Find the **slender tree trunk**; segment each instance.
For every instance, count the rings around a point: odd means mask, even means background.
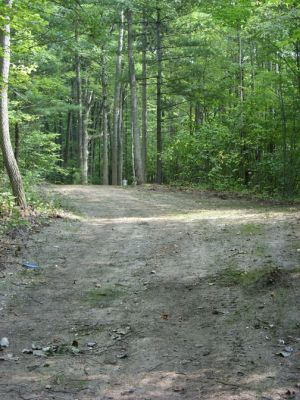
[[[161,97],[162,77],[162,51],[161,28],[161,20],[160,9],[157,7],[156,34],[157,58],[157,163],[156,180],[158,184],[162,184],[162,124],[162,101]]]
[[[85,179],[83,161],[83,112],[82,91],[81,68],[81,57],[78,49],[77,48],[75,57],[76,67],[76,91],[78,111],[78,122],[77,126],[78,138],[79,162],[80,172],[80,176],[81,184],[85,184]],[[75,29],[75,36],[77,47],[79,43],[78,23],[77,21]]]
[[[14,153],[17,164],[18,163],[20,152],[20,135],[19,124],[17,121],[15,124],[15,144]]]
[[[296,61],[297,69],[297,77],[298,91],[298,95],[300,95],[300,39],[297,39],[295,46]]]
[[[121,89],[120,102],[120,113],[119,117],[118,136],[118,184],[122,186],[123,174],[123,109],[124,97]]]
[[[87,97],[85,111],[83,117],[83,127],[82,148],[82,161],[81,182],[83,184],[88,184],[88,172],[89,150],[89,139],[88,130],[89,118],[93,100],[93,92],[90,92]]]
[[[73,124],[73,116],[71,111],[69,111],[68,114],[67,122],[66,137],[65,145],[64,150],[64,157],[63,155],[64,162],[64,166],[67,166],[68,164],[70,153],[70,147],[71,139]]]
[[[124,34],[124,13],[122,10],[121,15],[121,23],[119,32],[118,47],[116,59],[115,84],[114,100],[113,123],[112,146],[112,184],[115,185],[119,184],[118,177],[118,138],[119,126],[121,95],[121,85],[122,63],[123,40]]]
[[[285,104],[284,100],[283,87],[282,77],[282,73],[280,70],[279,75],[279,95],[281,114],[282,136],[283,161],[283,194],[287,194],[287,193],[290,189],[290,183],[288,171],[288,162],[287,135],[287,121]]]
[[[128,50],[129,72],[131,92],[131,112],[132,122],[133,136],[134,158],[135,173],[137,182],[137,184],[144,184],[144,176],[142,159],[140,138],[140,134],[138,116],[138,110],[137,89],[134,58],[133,55],[133,41],[132,18],[132,13],[129,9],[126,14],[128,25]]]
[[[239,69],[238,76],[239,74],[238,87],[238,93],[240,105],[240,127],[241,149],[241,162],[240,160],[241,177],[243,177],[245,185],[248,185],[250,176],[248,168],[248,157],[247,146],[244,139],[245,138],[244,121],[244,64],[243,47],[241,26],[239,25],[237,29],[238,54],[238,61]]]
[[[104,62],[103,60],[102,79],[102,85],[103,107],[103,154],[102,177],[102,181],[103,185],[108,185],[109,183],[109,174],[108,151],[108,116],[107,93],[107,77],[106,75]]]
[[[199,130],[199,129],[203,123],[203,115],[202,106],[197,102],[195,105],[195,131],[198,132]]]
[[[0,84],[1,89],[0,116],[0,139],[4,162],[10,181],[17,205],[24,210],[27,208],[26,200],[21,177],[17,162],[16,161],[11,142],[9,130],[8,101],[9,70],[10,68],[10,28],[9,17],[6,17],[7,23],[0,32],[0,44],[1,56],[0,60],[1,74],[1,80]],[[4,0],[4,4],[11,9],[13,1],[11,0]]]
[[[142,158],[144,170],[144,178],[147,182],[147,139],[148,121],[147,112],[148,114],[147,105],[147,27],[146,12],[144,9],[143,14],[143,22],[142,45]]]

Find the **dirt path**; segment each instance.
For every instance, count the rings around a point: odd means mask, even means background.
[[[159,399],[244,400],[259,399],[263,400],[300,399],[300,324],[299,209],[266,206],[245,201],[214,198],[195,193],[172,192],[165,189],[124,189],[118,188],[65,186],[54,188],[80,215],[57,221],[31,237],[30,241],[8,260],[7,269],[0,274],[0,306],[1,312],[0,337],[7,336],[11,346],[0,353],[0,398],[4,400],[96,399],[153,400]],[[21,266],[23,261],[37,262],[41,267],[40,272],[24,271]],[[25,348],[31,351],[33,343],[36,355],[21,353]]]

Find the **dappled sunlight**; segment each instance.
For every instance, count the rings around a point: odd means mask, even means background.
[[[201,369],[199,371],[182,373],[174,371],[160,371],[145,373],[140,373],[135,376],[121,374],[120,379],[123,379],[117,383],[115,388],[105,390],[105,395],[109,398],[114,400],[127,399],[135,400],[148,398],[155,399],[177,399],[188,393],[190,388],[193,383],[198,382],[199,389],[195,390],[188,398],[203,400],[253,400],[257,399],[257,391],[254,389],[261,386],[270,386],[269,380],[269,375],[265,373],[259,374],[254,374],[241,379],[228,378],[228,371]],[[265,395],[279,396],[287,391],[285,387],[272,387]]]
[[[31,238],[5,281],[14,290],[4,288],[3,304],[5,308],[1,334],[8,336],[12,344],[11,352],[19,358],[15,364],[0,363],[3,381],[8,383],[0,389],[9,398],[83,400],[180,400],[255,400],[263,393],[275,400],[281,400],[289,388],[285,386],[286,379],[297,367],[292,356],[287,360],[278,357],[278,338],[287,342],[288,334],[296,337],[295,324],[298,315],[296,283],[289,281],[298,279],[298,220],[300,213],[296,208],[263,207],[248,203],[203,199],[196,201],[188,195],[149,193],[114,188],[70,187],[64,192],[71,195],[70,211]],[[39,341],[43,347],[59,342],[61,351],[41,358],[21,353],[23,349]],[[21,274],[19,266],[25,258],[41,266],[40,275]],[[279,279],[272,285],[260,277],[273,270],[280,270],[287,281]],[[69,353],[74,342],[79,352]]]
[[[288,220],[289,216],[286,211],[262,212],[257,212],[246,210],[237,210],[233,209],[231,210],[209,210],[188,211],[180,213],[166,213],[165,215],[149,217],[151,216],[132,217],[114,218],[101,218],[87,217],[85,221],[94,225],[109,224],[113,223],[120,224],[126,224],[148,222],[183,222],[206,221],[230,221],[232,224],[244,222],[246,223],[250,221],[257,222],[280,221]],[[293,212],[293,217],[298,216],[300,217],[300,213]]]

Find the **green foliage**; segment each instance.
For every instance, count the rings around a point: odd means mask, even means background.
[[[231,143],[239,139],[225,126],[214,124],[205,124],[196,135],[179,134],[169,145],[164,154],[165,169],[170,173],[168,175],[172,181],[179,181],[183,183],[190,182],[197,183],[207,187],[216,189],[235,188],[240,184],[237,179],[240,159],[238,148],[232,148]]]
[[[134,56],[136,64],[138,90],[141,95],[143,33],[142,18],[146,18],[147,47],[148,145],[147,179],[154,182],[156,173],[156,121],[157,90],[156,7],[160,8],[163,58],[162,107],[163,153],[164,181],[196,185],[222,190],[231,189],[262,193],[269,196],[292,196],[300,193],[300,121],[298,112],[300,103],[299,70],[300,39],[298,22],[300,10],[298,3],[292,0],[241,0],[164,1],[126,0],[94,2],[87,0],[77,1],[15,0],[12,12],[12,57],[10,81],[10,119],[12,140],[16,123],[20,131],[20,146],[19,162],[31,202],[30,188],[37,182],[45,179],[55,182],[80,183],[78,123],[78,105],[75,64],[80,56],[83,105],[81,111],[85,113],[87,94],[93,91],[94,101],[88,122],[89,144],[89,182],[101,184],[103,141],[103,129],[101,77],[104,71],[108,81],[109,128],[110,134],[112,129],[115,76],[115,62],[121,9],[130,8],[133,12],[135,36]],[[130,101],[130,91],[128,83],[128,65],[125,46],[122,77],[123,99],[123,147],[124,165],[123,176],[130,183],[134,182],[133,172]],[[12,199],[7,195],[2,195],[2,208],[10,212]],[[0,5],[3,16],[4,5]]]
[[[30,179],[38,181],[45,179],[49,179],[57,173],[62,173],[63,171],[59,165],[60,155],[59,156],[60,145],[55,142],[59,134],[51,133],[44,133],[38,130],[33,130],[23,135],[21,145],[21,158],[20,167],[26,177],[30,180]]]

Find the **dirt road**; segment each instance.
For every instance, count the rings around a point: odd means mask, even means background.
[[[63,186],[50,189],[62,196],[74,212],[36,233],[25,243],[19,243],[7,261],[6,269],[0,273],[0,306],[1,312],[0,337],[9,337],[10,347],[0,352],[0,399],[47,400],[53,399],[104,400],[174,400],[178,399],[225,400],[263,400],[300,399],[300,276],[299,207],[268,206],[243,200],[221,199],[199,193],[185,193],[154,188],[133,189],[94,187]],[[20,265],[25,261],[35,262],[42,267],[39,271],[25,271]]]

